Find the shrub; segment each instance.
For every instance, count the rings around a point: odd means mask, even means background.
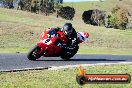
[[[57,15],[67,20],[73,20],[74,15],[75,13],[75,9],[71,7],[67,6],[66,7],[62,7],[57,11]]]
[[[91,19],[92,11],[94,10],[87,10],[89,11],[84,11],[84,13],[82,15],[82,19],[84,22],[84,23],[88,24],[92,24]]]
[[[104,23],[105,15],[104,11],[103,11],[96,9],[95,10],[91,10],[85,11],[84,12],[82,15],[82,19],[84,22],[84,23],[93,25],[97,26],[104,25],[105,21]]]
[[[113,28],[111,27],[116,28],[117,28],[116,25],[117,21],[116,23],[116,16],[113,14],[109,15],[108,14],[107,20],[108,18],[107,25],[104,25],[108,28]]]
[[[111,27],[121,29],[126,29],[126,27],[128,23],[128,14],[129,16],[128,10],[123,7],[121,7],[117,6],[113,8],[110,15],[106,18],[108,18],[108,23],[107,21],[108,26],[106,27]]]

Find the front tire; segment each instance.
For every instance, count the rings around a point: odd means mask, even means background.
[[[37,53],[39,52],[41,48],[39,46],[35,45],[29,52],[27,55],[27,58],[30,60],[35,60],[41,57],[41,55]]]

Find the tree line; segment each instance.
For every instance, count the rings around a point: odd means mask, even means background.
[[[38,12],[43,13],[46,15],[47,15],[54,12],[55,10],[55,5],[59,3],[63,3],[63,0],[0,0],[4,8],[16,8],[21,10],[35,12],[36,13],[40,13]]]
[[[32,12],[37,13],[43,14],[47,16],[54,13],[55,12],[57,13],[57,17],[59,17],[59,15],[62,19],[63,18],[67,20],[73,20],[75,13],[75,9],[73,7],[67,6],[63,7],[62,2],[63,4],[63,0],[0,0],[2,2],[3,2],[5,8],[14,8],[15,6],[15,2],[17,3],[16,7],[21,10],[28,11]],[[108,28],[122,29],[126,29],[129,22],[129,17],[130,15],[127,9],[123,7],[119,6],[117,6],[113,8],[110,14],[108,14],[104,11],[103,11],[96,9],[88,10],[83,12],[82,17],[82,21],[83,19],[84,23],[93,25],[98,26],[104,26]]]

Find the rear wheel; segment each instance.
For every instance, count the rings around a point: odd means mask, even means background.
[[[61,58],[64,60],[71,60],[69,59],[73,56],[69,56],[71,55],[66,53],[66,52],[64,52],[61,54]]]
[[[39,52],[41,48],[39,46],[35,45],[29,52],[27,55],[27,58],[30,60],[35,60],[41,57],[41,55],[37,53]]]
[[[66,60],[70,60],[70,58],[66,56],[61,56],[62,59],[68,61]]]

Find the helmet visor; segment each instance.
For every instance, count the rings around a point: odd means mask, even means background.
[[[64,34],[67,35],[68,35],[72,34],[72,29],[70,30],[64,30]]]

